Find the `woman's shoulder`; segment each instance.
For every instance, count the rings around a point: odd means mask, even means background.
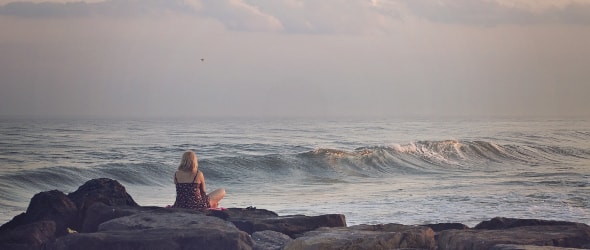
[[[174,177],[181,178],[191,178],[195,176],[195,174],[194,173],[180,170],[177,170],[174,175],[176,176]]]

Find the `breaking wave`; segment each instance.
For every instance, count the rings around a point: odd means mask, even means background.
[[[420,175],[485,171],[502,171],[515,165],[533,167],[544,164],[554,164],[583,159],[590,159],[590,152],[585,149],[550,146],[504,145],[483,141],[467,141],[445,140],[443,141],[421,141],[405,144],[399,144],[358,148],[351,151],[326,148],[295,154],[277,154],[213,158],[200,160],[200,167],[206,174],[207,178],[216,182],[239,183],[246,179],[252,181],[275,181],[290,180],[311,182],[318,181],[346,182],[351,177],[377,178],[395,175]],[[176,167],[160,163],[113,163],[88,168],[66,167],[51,167],[28,170],[0,176],[0,199],[8,201],[15,200],[28,190],[44,190],[55,189],[70,191],[90,179],[102,177],[115,179],[126,185],[169,185],[174,171]]]

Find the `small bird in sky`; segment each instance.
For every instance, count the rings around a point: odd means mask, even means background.
[[[200,62],[204,62],[205,59],[203,58],[199,59],[202,61]]]

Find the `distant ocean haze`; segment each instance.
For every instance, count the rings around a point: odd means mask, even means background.
[[[220,205],[224,207],[244,207],[251,206],[272,210],[282,215],[338,213],[345,214],[349,225],[365,223],[391,223],[414,224],[446,222],[458,222],[471,225],[496,216],[563,220],[590,223],[590,121],[582,119],[307,119],[148,119],[142,120],[102,119],[1,119],[0,125],[0,224],[25,211],[31,197],[36,193],[56,189],[69,193],[90,179],[104,177],[118,180],[140,205],[165,206],[174,202],[173,174],[184,150],[194,150],[199,158],[199,169],[204,172],[209,190],[221,187],[227,189],[227,195]]]

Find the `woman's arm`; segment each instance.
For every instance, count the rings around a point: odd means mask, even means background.
[[[204,176],[202,172],[200,171],[198,171],[197,178],[198,182],[202,183],[201,184],[201,188],[203,193],[206,193],[206,185]]]

